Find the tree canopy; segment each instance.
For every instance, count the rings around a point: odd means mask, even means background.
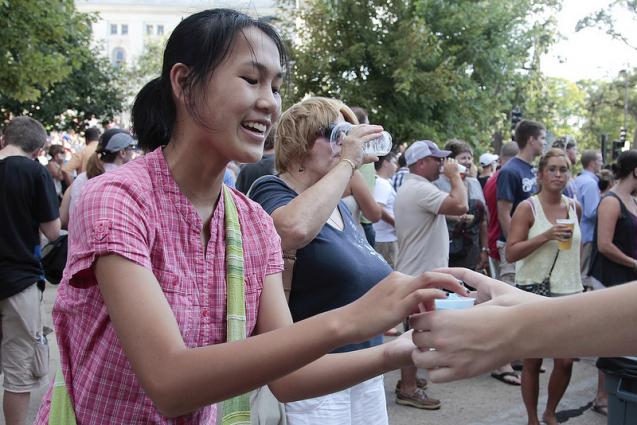
[[[400,142],[426,138],[441,141],[451,138],[462,138],[477,146],[487,146],[494,132],[508,132],[509,114],[513,106],[526,104],[530,83],[539,79],[539,57],[556,38],[554,21],[547,12],[557,8],[559,2],[548,0],[477,1],[411,0],[310,0],[302,7],[284,15],[291,17],[281,27],[294,29],[287,35],[292,45],[292,92],[287,101],[293,102],[308,94],[341,98],[346,104],[368,108],[371,121],[384,125]]]
[[[0,40],[0,111],[4,120],[13,115],[28,114],[41,121],[48,127],[82,127],[84,120],[94,117],[103,118],[110,117],[121,111],[124,98],[120,85],[118,71],[90,45],[92,16],[76,12],[73,0],[0,0],[0,26],[3,30]]]

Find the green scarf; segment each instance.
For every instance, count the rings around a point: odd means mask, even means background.
[[[225,185],[223,186],[225,213],[226,255],[227,307],[227,342],[246,339],[246,318],[242,236],[237,210],[229,189]],[[250,425],[250,403],[249,394],[243,394],[230,399],[223,402],[223,408],[222,425]]]

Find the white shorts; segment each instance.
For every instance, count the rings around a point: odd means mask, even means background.
[[[388,419],[383,377],[382,375],[341,391],[323,396],[289,403],[285,405],[286,414],[288,425],[388,425]]]

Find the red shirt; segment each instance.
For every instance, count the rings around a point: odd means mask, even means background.
[[[497,188],[497,178],[501,170],[498,170],[490,176],[485,185],[483,192],[489,213],[488,230],[488,245],[490,252],[489,256],[499,261],[500,257],[498,252],[496,243],[500,236],[501,230],[497,213],[497,200],[496,196]]]
[[[210,223],[210,239],[205,253],[199,239],[203,221],[186,197],[181,193],[169,170],[161,149],[88,182],[70,222],[68,262],[58,292],[53,314],[63,371],[79,424],[216,424],[216,405],[207,406],[173,421],[161,416],[144,392],[123,351],[103,303],[92,268],[97,256],[116,253],[154,273],[174,314],[185,343],[190,348],[226,342],[225,224],[223,196],[220,197]],[[232,192],[237,207],[242,230],[246,294],[247,334],[251,334],[255,327],[260,297],[265,276],[280,272],[283,268],[280,239],[269,216],[256,204],[237,191]],[[47,424],[50,407],[50,390],[41,406],[36,423]]]

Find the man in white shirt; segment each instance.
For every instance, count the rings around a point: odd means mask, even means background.
[[[395,226],[398,242],[398,253],[396,270],[406,274],[415,275],[448,265],[449,249],[449,238],[445,215],[461,215],[466,213],[468,209],[467,192],[459,173],[455,160],[445,159],[451,152],[440,150],[432,140],[415,141],[405,152],[405,160],[410,172],[405,178],[397,194],[394,207],[395,217]],[[425,393],[426,381],[417,379],[417,368],[412,367],[401,369],[401,378],[396,387],[396,403],[428,410],[439,409],[440,401],[429,398]],[[441,168],[450,181],[451,189],[449,193],[441,191],[432,182],[438,178]]]
[[[394,152],[382,157],[374,164],[377,176],[373,195],[375,200],[380,206],[382,210],[381,220],[372,224],[376,234],[376,241],[375,248],[377,252],[381,254],[390,266],[395,269],[396,258],[397,254],[397,238],[394,226],[395,225],[394,214],[394,204],[396,196],[396,192],[392,186],[391,181],[391,177],[395,174],[397,167],[397,156]]]

